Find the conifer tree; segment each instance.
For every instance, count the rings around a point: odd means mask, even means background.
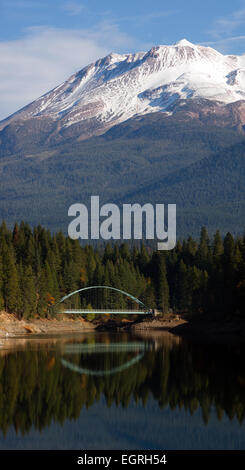
[[[209,238],[207,230],[204,226],[201,230],[200,239],[198,247],[196,254],[196,258],[197,266],[201,269],[207,269],[209,266],[210,259],[209,252]]]
[[[3,286],[4,296],[4,301],[6,310],[11,313],[19,313],[19,307],[20,291],[18,271],[17,270],[13,253],[9,247],[5,246],[3,254],[4,274],[3,280],[4,288]]]
[[[2,256],[0,256],[0,312],[4,307],[4,276],[4,272],[2,260]]]
[[[21,292],[22,301],[21,312],[21,316],[28,318],[32,317],[36,314],[37,310],[37,301],[36,288],[32,268],[30,265],[24,267],[22,273],[20,280]]]
[[[217,230],[214,237],[213,244],[213,255],[216,261],[219,257],[223,255],[224,249],[222,240],[219,229]]]
[[[161,252],[157,257],[157,307],[164,313],[168,312],[169,302],[169,288],[168,284],[167,277],[166,263],[164,255]]]
[[[178,267],[177,276],[176,291],[177,289],[177,303],[178,307],[181,311],[186,309],[188,304],[187,300],[188,294],[188,287],[189,289],[187,273],[188,273],[187,267],[185,264],[182,259],[181,260]]]

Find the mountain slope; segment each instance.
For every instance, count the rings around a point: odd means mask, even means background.
[[[91,64],[72,76],[65,82],[0,123],[0,130],[6,130],[0,134],[0,142],[5,145],[8,133],[6,127],[10,125],[10,136],[20,134],[22,139],[34,132],[37,143],[46,141],[46,145],[72,137],[83,139],[93,135],[105,133],[108,129],[133,117],[162,111],[166,117],[180,110],[190,117],[196,118],[201,107],[205,115],[209,118],[216,114],[222,125],[226,125],[227,106],[233,118],[233,124],[245,124],[245,56],[225,56],[211,48],[192,44],[184,39],[171,46],[155,46],[150,51],[124,55],[112,54]]]
[[[210,48],[194,45],[185,40],[171,46],[158,46],[145,53],[122,55],[112,54],[84,68],[64,83],[0,123],[0,215],[10,224],[23,219],[33,225],[40,223],[54,230],[62,229],[66,231],[69,221],[66,211],[73,202],[89,203],[90,195],[99,195],[102,202],[176,203],[178,207],[178,235],[197,234],[204,223],[212,231],[218,227],[223,231],[232,230],[237,233],[243,230],[245,209],[243,180],[244,176],[245,84],[245,57],[225,56]]]
[[[69,221],[67,214],[69,205],[76,202],[88,204],[91,195],[99,195],[102,202],[112,202],[120,204],[125,201],[146,203],[167,202],[177,203],[181,210],[178,216],[179,236],[189,233],[197,234],[207,217],[198,216],[199,209],[205,205],[211,208],[208,191],[204,191],[209,181],[204,169],[217,154],[223,155],[230,146],[234,146],[244,140],[244,136],[235,130],[201,124],[196,120],[188,122],[177,120],[176,116],[170,116],[169,120],[165,120],[160,112],[127,121],[114,127],[103,135],[80,142],[69,141],[65,144],[36,154],[1,157],[0,162],[0,209],[1,217],[11,223],[23,219],[34,225],[40,223],[54,230],[62,229],[66,231]],[[203,176],[202,190],[191,209],[193,213],[191,217],[184,220],[179,225],[179,216],[185,208],[190,209],[190,198],[181,199],[181,195],[193,188],[196,192],[195,176],[199,182]],[[218,193],[224,191],[223,166],[215,172],[217,179],[212,188]],[[219,226],[221,230],[227,230],[226,207],[227,198],[222,201],[219,196],[221,203]],[[234,232],[242,230],[244,218],[233,213]],[[192,169],[195,162],[204,162],[202,172]],[[208,225],[211,231],[218,227],[214,216]],[[235,192],[230,191],[230,201],[233,205],[233,195],[237,199]],[[229,159],[236,161],[236,155],[231,152]],[[224,160],[224,168],[229,169],[229,161]],[[238,182],[241,175],[237,166],[237,174]],[[188,171],[183,177],[181,171]]]
[[[245,229],[245,139],[243,141],[216,153],[202,159],[163,178],[160,178],[142,189],[137,190],[127,194],[126,198],[123,202],[132,200],[136,200],[142,203],[148,199],[156,203],[160,203],[164,202],[177,204],[177,221],[179,234],[195,232],[197,226],[205,225],[212,230],[218,227],[224,232],[231,231],[242,234]]]

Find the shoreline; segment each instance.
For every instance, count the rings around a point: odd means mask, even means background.
[[[29,320],[19,319],[13,314],[9,314],[5,312],[0,312],[0,339],[5,338],[12,338],[24,336],[28,336],[32,337],[36,335],[59,335],[71,333],[76,333],[88,331],[92,331],[96,328],[92,323],[88,322],[82,318],[78,318],[74,319],[70,318],[59,318],[61,319],[54,318],[50,319],[36,318]]]
[[[189,341],[201,343],[224,344],[245,343],[245,318],[240,317],[218,318],[211,314],[202,316],[202,315],[192,318],[185,317],[175,314],[167,314],[162,318],[140,319],[139,321],[118,324],[112,320],[110,324],[102,325],[99,331],[126,331],[135,334],[139,334],[162,335],[167,332],[171,334],[177,338],[184,339]]]
[[[126,332],[138,334],[143,333],[160,334],[168,332],[177,337],[196,342],[229,343],[240,342],[245,342],[245,320],[239,317],[220,320],[209,315],[192,319],[188,319],[174,314],[167,314],[162,318],[146,318],[133,321],[123,319],[122,321],[108,319],[107,322],[98,320],[90,322],[81,317],[77,318],[69,318],[65,317],[48,319],[40,318],[36,318],[29,320],[20,320],[14,315],[2,311],[0,314],[0,350],[1,348],[1,339],[27,338],[31,338],[43,336],[59,336],[71,334],[90,332]]]
[[[241,317],[232,317],[224,319],[213,318],[211,315],[203,316],[192,319],[185,323],[177,325],[170,329],[170,332],[183,338],[195,342],[215,343],[218,344],[224,343],[231,344],[237,343],[238,344],[245,343],[245,319]]]

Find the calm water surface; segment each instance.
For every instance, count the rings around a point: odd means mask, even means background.
[[[39,338],[1,341],[4,348],[0,352],[0,449],[196,449],[245,449],[245,374],[244,347],[231,345],[198,345],[180,339],[169,334],[136,335],[99,333],[87,333],[83,335],[68,336],[64,338]]]

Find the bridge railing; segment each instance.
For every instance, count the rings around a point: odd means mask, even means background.
[[[92,310],[84,309],[63,309],[65,310],[60,310],[59,313],[79,314],[90,314],[92,313],[97,314],[95,313],[101,314],[105,313],[112,314],[138,314],[148,314],[153,312],[150,310],[145,311],[135,310],[126,310],[120,309],[122,310],[108,309],[96,309]]]
[[[138,299],[134,296],[120,289],[114,287],[108,286],[87,286],[70,293],[61,298],[56,304],[52,306],[52,310],[57,313],[80,314],[101,314],[105,313],[110,314],[127,314],[125,315],[133,314],[137,315],[144,314],[148,314],[154,312],[148,308],[142,301]],[[60,306],[74,295],[83,293],[90,291],[99,290],[101,289],[114,292],[122,294],[135,303],[139,309],[135,310],[134,309],[128,310],[128,306],[120,309],[98,309],[96,308],[84,309],[75,305],[76,308],[70,309],[65,307],[65,303],[61,308]],[[87,303],[86,301],[85,306],[91,304],[91,302]],[[110,306],[114,304],[112,302]]]

